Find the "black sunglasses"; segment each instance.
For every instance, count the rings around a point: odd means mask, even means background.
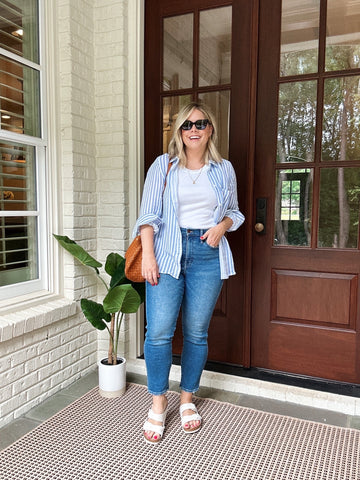
[[[191,130],[194,124],[197,130],[204,130],[207,126],[209,124],[211,125],[210,121],[207,119],[202,119],[194,122],[187,120],[181,125],[181,129],[184,130]]]

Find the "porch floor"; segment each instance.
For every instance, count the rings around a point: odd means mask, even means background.
[[[303,406],[297,404],[258,397],[205,387],[201,387],[196,396],[215,399],[221,401],[272,413],[338,426],[360,429],[360,417],[348,415],[327,410]],[[96,386],[98,382],[96,370],[46,400],[31,410],[26,414],[0,429],[0,451],[11,444],[41,423],[51,417]],[[127,381],[143,385],[147,382],[145,376],[127,372]],[[178,382],[170,382],[170,390],[179,391]]]

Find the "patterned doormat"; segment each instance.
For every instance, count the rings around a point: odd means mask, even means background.
[[[100,398],[97,387],[42,424],[0,453],[0,480],[138,480],[142,479],[161,480],[269,480],[273,479],[300,480],[360,480],[360,431],[332,426],[266,413],[213,400],[196,398],[195,402],[204,420],[202,431],[192,435],[186,435],[181,431],[178,410],[180,394],[173,392],[168,393],[169,407],[164,437],[160,445],[149,445],[144,442],[141,429],[152,399],[144,386],[129,384],[125,396],[115,399]]]

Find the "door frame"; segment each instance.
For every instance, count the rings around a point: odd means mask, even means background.
[[[239,295],[242,311],[235,313],[241,325],[239,344],[240,351],[239,366],[250,367],[251,349],[251,295],[253,194],[257,84],[257,61],[259,6],[261,0],[255,0],[251,2],[247,0],[224,0],[220,2],[216,0],[208,0],[205,8],[215,8],[227,4],[233,7],[233,25],[237,25],[232,31],[232,50],[239,60],[232,72],[231,84],[232,94],[230,114],[229,149],[229,159],[236,159],[236,172],[240,186],[238,193],[240,210],[245,212],[246,220],[240,232],[231,233],[231,240],[236,246],[237,252],[234,252],[235,267],[237,271],[236,285],[230,281],[227,286],[229,290],[230,299]],[[155,119],[161,122],[161,107],[157,97],[161,82],[161,76],[159,67],[150,61],[154,46],[147,42],[145,46],[145,73],[147,80],[145,84],[145,98],[144,109],[145,124],[151,126],[144,132],[148,139],[145,155],[145,166],[149,166],[159,153],[160,135],[157,131]],[[145,19],[145,29],[153,39],[160,25],[159,17],[172,15],[175,7],[171,1],[156,8],[150,9]],[[184,14],[193,10],[193,2],[186,0],[181,8]],[[156,94],[155,103],[148,107],[150,101]],[[157,50],[161,50],[160,37],[154,41],[159,43]],[[150,35],[153,30],[154,34]]]
[[[128,161],[129,181],[127,188],[127,193],[129,205],[129,222],[126,228],[128,241],[125,241],[124,250],[126,249],[131,240],[133,227],[138,216],[144,179],[144,63],[144,39],[145,17],[145,0],[132,0],[128,2],[127,16],[128,20],[128,68],[126,81],[128,88],[128,135],[127,139],[129,158],[135,161]],[[129,352],[129,359],[136,359],[143,354],[144,330],[144,317],[143,306],[136,313],[130,314],[128,339],[124,339],[124,350]]]
[[[137,217],[144,179],[144,89],[144,61],[145,57],[144,40],[145,16],[145,0],[134,0],[128,3],[128,73],[127,80],[128,84],[129,126],[128,142],[129,158],[135,158],[135,162],[129,162],[129,184],[133,187],[128,189],[129,207],[129,219],[128,232],[131,239],[131,230]],[[252,244],[255,208],[254,197],[255,133],[256,129],[257,93],[258,80],[257,75],[259,11],[260,0],[253,0],[250,26],[252,40],[248,46],[247,53],[251,59],[251,67],[247,81],[249,97],[248,128],[248,141],[246,145],[246,163],[244,167],[248,188],[244,196],[243,208],[246,215],[246,220],[243,226],[245,233],[244,253],[245,257],[244,270],[244,286],[245,302],[243,316],[247,337],[249,341],[251,333],[252,275]],[[295,385],[307,388],[310,392],[316,390],[351,396],[360,395],[360,388],[354,385],[323,381],[310,378],[298,378],[274,372],[264,372],[230,368],[218,371],[245,377],[288,385]],[[125,345],[129,353],[129,359],[136,360],[143,354],[144,327],[144,315],[142,310],[136,314],[132,314],[129,324],[129,335]],[[245,367],[250,367],[250,340],[247,349],[244,344],[246,362]],[[143,373],[143,360],[137,365]]]
[[[236,39],[245,51],[242,55],[246,58],[249,66],[248,78],[243,80],[244,83],[242,88],[247,89],[249,99],[247,117],[243,118],[243,122],[248,124],[246,133],[247,137],[247,141],[243,140],[246,150],[243,152],[246,159],[242,173],[246,179],[247,188],[243,197],[245,217],[245,222],[243,226],[245,230],[244,239],[244,305],[243,318],[244,324],[243,347],[244,357],[243,367],[247,368],[251,368],[251,327],[252,305],[252,276],[253,254],[252,246],[254,230],[253,228],[255,207],[254,202],[254,178],[255,158],[256,136],[257,102],[258,76],[258,43],[260,8],[260,0],[252,0],[251,7],[247,20],[241,13],[241,9],[236,9],[235,12],[239,17],[237,20],[242,28],[237,28],[235,33]],[[241,42],[241,36],[244,32],[248,32],[249,44],[247,45]],[[237,109],[241,112],[241,105],[237,105]],[[239,82],[243,81],[238,79]]]

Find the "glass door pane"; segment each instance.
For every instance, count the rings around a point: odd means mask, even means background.
[[[163,98],[163,145],[162,149],[163,153],[168,152],[168,146],[173,134],[174,130],[174,126],[179,110],[188,103],[191,102],[191,95],[183,95],[181,96],[171,96]]]
[[[163,22],[163,90],[174,90],[186,88],[191,88],[193,83],[193,14],[186,14],[165,18]]]
[[[218,125],[218,133],[217,146],[223,158],[228,158],[229,142],[229,126],[230,102],[232,23],[232,6],[226,6],[180,15],[166,17],[163,21],[163,36],[162,119],[162,150],[166,153],[173,131],[173,126],[178,112],[183,105],[195,99],[202,101],[210,107],[216,117]],[[186,93],[181,96],[179,90],[185,89]]]
[[[358,241],[360,198],[360,168],[330,168],[322,169],[321,173],[320,192],[319,236],[318,241],[318,247],[343,248],[358,248]]]
[[[205,103],[210,107],[216,118],[218,126],[218,131],[217,146],[219,151],[223,158],[228,158],[229,142],[229,126],[230,104],[230,91],[218,91],[199,94],[199,99]]]
[[[327,0],[327,19],[326,58],[326,71],[342,70],[346,70],[360,67],[360,0]]]
[[[331,161],[360,160],[360,76],[350,76],[348,77],[340,77],[325,80],[324,97],[323,132],[322,143],[322,161]]]
[[[277,163],[292,162],[314,162],[315,137],[317,94],[317,81],[309,81],[279,84],[279,91],[278,120],[278,134]]]
[[[283,0],[282,5],[281,32],[280,76],[286,76],[317,72],[318,66],[319,23],[320,13],[320,0]]]
[[[212,9],[200,12],[200,35],[199,58],[199,85],[204,86],[230,83],[231,67],[231,41],[232,37],[231,33],[232,25],[232,6],[227,7]]]
[[[311,241],[311,229],[312,207],[313,185],[313,169],[289,169],[287,170],[278,170],[277,177],[275,199],[275,232],[274,245],[310,246]]]

